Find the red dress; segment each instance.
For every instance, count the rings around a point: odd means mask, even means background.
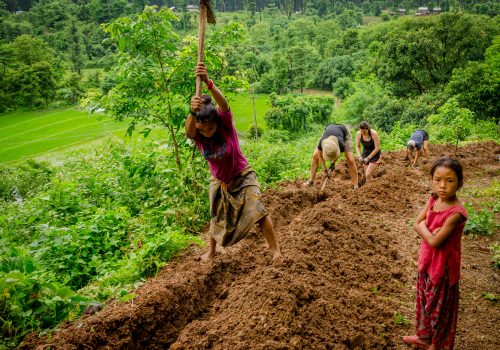
[[[467,211],[462,205],[458,204],[439,212],[433,210],[435,200],[432,196],[429,200],[429,208],[425,222],[428,229],[432,232],[436,229],[442,227],[447,218],[456,213],[460,213],[463,217],[462,221],[439,247],[434,248],[422,239],[418,263],[419,274],[417,284],[416,319],[417,336],[427,339],[439,349],[453,350],[458,313],[459,291],[459,284],[461,264],[461,239],[467,216]]]

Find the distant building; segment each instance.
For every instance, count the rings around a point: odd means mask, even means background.
[[[197,5],[187,5],[187,7],[186,7],[188,12],[197,12],[199,10]]]
[[[430,12],[429,11],[428,7],[419,7],[417,11],[416,16],[425,16],[429,15]]]
[[[400,17],[401,16],[405,16],[406,14],[406,9],[400,9],[402,8],[398,9]]]
[[[440,7],[434,7],[432,12],[434,13],[432,14],[436,14],[436,15],[441,13],[441,11],[442,11]]]

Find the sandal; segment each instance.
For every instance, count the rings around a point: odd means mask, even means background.
[[[404,343],[409,345],[413,345],[415,348],[427,350],[431,345],[432,344],[427,343],[421,338],[415,335],[413,336],[405,336],[402,338]]]

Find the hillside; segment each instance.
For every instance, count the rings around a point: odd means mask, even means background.
[[[413,333],[416,263],[420,239],[411,229],[411,224],[429,196],[428,163],[412,169],[401,161],[402,152],[383,154],[383,163],[374,182],[367,184],[355,192],[350,191],[347,169],[344,162],[340,164],[325,193],[319,192],[320,180],[311,188],[303,188],[300,181],[285,183],[279,188],[265,192],[265,202],[274,222],[284,255],[282,259],[273,263],[261,235],[254,233],[235,246],[220,252],[210,263],[199,262],[201,249],[194,247],[167,265],[157,277],[150,279],[135,291],[136,297],[128,302],[110,301],[101,311],[64,326],[50,337],[29,335],[19,349],[117,349],[409,349],[400,340],[402,335]],[[456,350],[500,348],[497,326],[500,319],[500,306],[481,297],[483,292],[500,294],[500,272],[491,268],[491,254],[488,247],[499,235],[498,231],[490,238],[465,236],[463,240],[463,272],[461,284],[461,299]],[[473,203],[472,190],[488,187],[500,174],[500,145],[491,142],[466,145],[458,152],[465,169],[466,181],[461,200]],[[454,154],[454,146],[430,145],[433,157]],[[481,197],[481,203],[496,199]]]

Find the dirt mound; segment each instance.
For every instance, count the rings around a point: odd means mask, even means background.
[[[324,193],[320,192],[321,178],[313,187],[303,188],[300,181],[283,184],[280,189],[267,191],[263,197],[275,224],[284,257],[274,263],[260,235],[254,232],[236,246],[222,251],[209,263],[199,262],[200,249],[195,247],[164,268],[160,274],[135,291],[137,297],[126,304],[111,300],[101,312],[64,326],[50,338],[33,335],[26,338],[21,349],[133,349],[402,349],[400,335],[413,332],[412,325],[402,326],[394,323],[398,316],[413,320],[415,275],[419,241],[410,226],[429,195],[428,174],[430,162],[414,169],[401,161],[403,153],[384,153],[382,164],[374,182],[366,184],[356,192],[350,190],[347,168],[341,163]],[[492,178],[499,175],[499,161],[500,147],[494,143],[470,144],[458,150],[468,177]],[[468,347],[457,345],[459,349],[495,348],[496,331],[491,326],[491,334]],[[433,156],[454,155],[455,147],[449,146],[431,146]],[[494,307],[488,317],[487,325],[499,319],[500,311]],[[459,342],[462,327],[459,320]]]

